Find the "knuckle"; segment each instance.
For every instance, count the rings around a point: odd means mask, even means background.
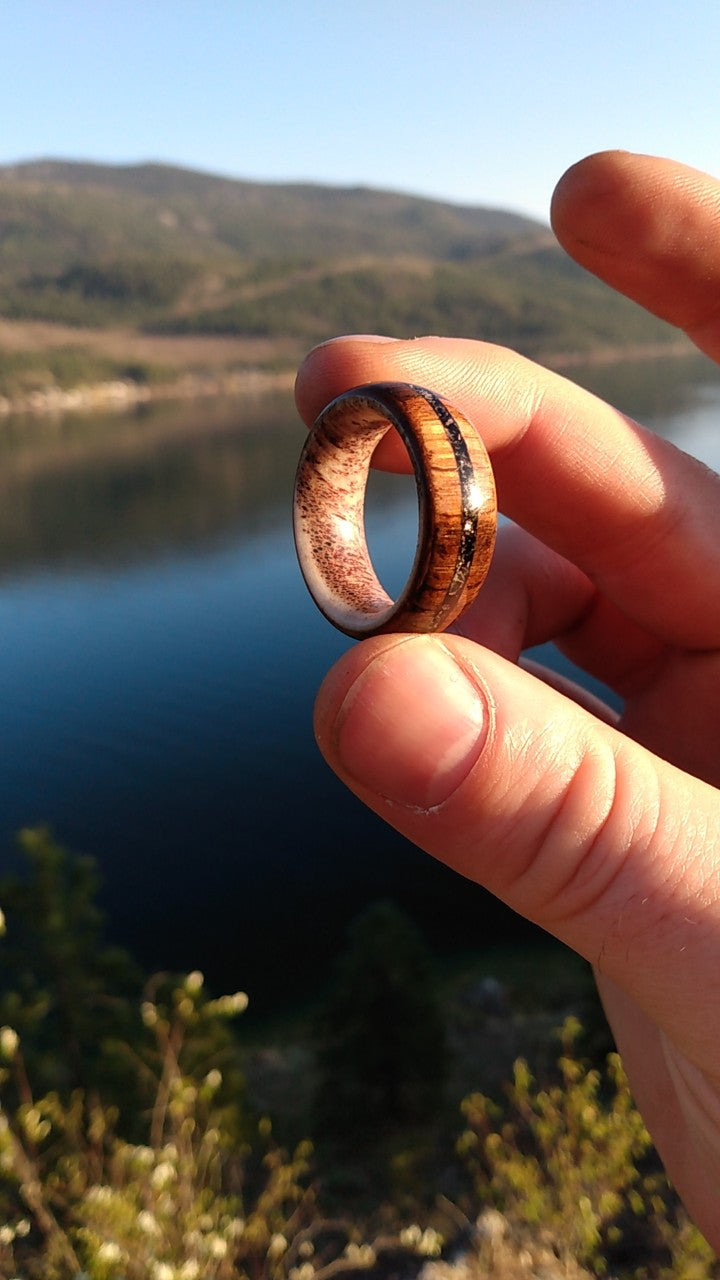
[[[637,765],[630,753],[609,737],[586,744],[551,805],[546,807],[543,824],[538,827],[532,855],[516,887],[519,894],[533,900],[535,913],[544,926],[567,935],[576,929],[597,936],[610,929],[622,918],[627,902],[638,893],[637,865],[652,847],[660,818],[660,798],[654,770]],[[591,931],[582,926],[592,917]]]

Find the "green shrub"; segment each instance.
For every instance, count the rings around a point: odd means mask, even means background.
[[[268,1122],[253,1123],[247,1106],[239,1045],[230,1024],[248,1005],[244,993],[214,998],[205,991],[203,975],[196,971],[181,979],[158,974],[142,986],[128,956],[103,944],[103,919],[95,903],[97,876],[93,862],[62,850],[44,828],[21,833],[20,844],[29,864],[29,875],[6,877],[2,887],[4,940],[0,952],[0,1169],[0,1275],[16,1274],[44,1280],[75,1280],[81,1273],[91,1280],[194,1280],[237,1280],[241,1277],[275,1277],[284,1252],[278,1245],[305,1224],[312,1198],[305,1186],[310,1149],[306,1143],[291,1157],[274,1145]]]
[[[354,1200],[351,1221],[327,1221],[310,1182],[312,1147],[303,1141],[291,1155],[274,1141],[271,1119],[254,1116],[247,1102],[241,1046],[233,1024],[248,1003],[243,993],[215,998],[206,991],[202,974],[156,975],[142,986],[127,955],[104,945],[93,863],[62,851],[44,829],[20,836],[30,875],[5,878],[0,953],[0,1276],[37,1280],[327,1280],[344,1271],[397,1266],[441,1254],[438,1211],[428,1207],[437,1168],[424,1146],[432,1144],[445,1049],[426,951],[409,921],[385,903],[357,921],[325,1011],[327,1034],[320,1081],[335,1107],[352,1106],[357,1114],[344,1129],[336,1109],[330,1143],[319,1146],[327,1165],[316,1170],[324,1194],[332,1177],[358,1178],[345,1144],[364,1129],[377,1146],[365,1154],[364,1203]],[[555,1076],[540,1087],[519,1058],[502,1106],[478,1093],[463,1102],[465,1129],[457,1147],[470,1177],[466,1226],[478,1219],[478,1247],[469,1244],[464,1273],[510,1279],[533,1270],[547,1277],[610,1273],[619,1280],[710,1280],[719,1276],[718,1260],[686,1215],[663,1175],[616,1054],[601,1069],[589,1068],[577,1055],[580,1024],[567,1020]],[[463,1212],[445,1202],[446,1213],[457,1231]],[[437,1279],[454,1280],[453,1270],[443,1263]]]
[[[119,379],[144,385],[171,380],[178,375],[169,368],[146,361],[115,359],[76,345],[49,348],[43,351],[0,351],[0,395],[12,399],[23,398],[35,392],[45,392],[51,390],[69,390]]]
[[[306,1143],[291,1157],[272,1145],[270,1125],[261,1122],[255,1148],[240,1140],[237,1091],[226,1092],[217,1052],[208,1052],[225,1020],[241,1013],[247,1002],[242,993],[213,1000],[204,995],[202,974],[192,973],[169,988],[165,1004],[148,995],[141,1007],[147,1039],[127,1048],[139,1086],[146,1094],[146,1140],[129,1143],[118,1131],[118,1110],[78,1090],[66,1102],[55,1091],[36,1098],[32,1093],[19,1040],[9,1026],[0,1031],[0,1048],[8,1062],[2,1073],[2,1084],[21,1100],[11,1110],[0,1103],[0,1169],[5,1228],[0,1235],[0,1266],[24,1266],[26,1275],[47,1280],[73,1280],[81,1273],[91,1280],[197,1280],[234,1280],[276,1276],[293,1233],[306,1225],[313,1201],[305,1186],[310,1150]]]
[[[517,1060],[503,1106],[478,1093],[467,1098],[462,1105],[466,1126],[457,1148],[471,1176],[475,1196],[480,1205],[495,1207],[521,1239],[546,1239],[560,1258],[589,1267],[600,1275],[613,1263],[616,1274],[677,1280],[705,1280],[717,1274],[715,1255],[688,1219],[661,1170],[642,1119],[633,1102],[619,1056],[610,1053],[603,1071],[589,1068],[576,1055],[573,1048],[583,1029],[572,1017],[562,1027],[563,1051],[557,1062],[558,1078],[545,1088],[538,1087],[523,1059]]]
[[[316,1131],[319,1139],[351,1148],[425,1120],[437,1105],[444,1083],[446,1063],[445,1034],[426,944],[411,921],[391,903],[379,903],[369,908],[352,924],[346,949],[339,958],[318,1022],[318,1082],[316,1106]]]

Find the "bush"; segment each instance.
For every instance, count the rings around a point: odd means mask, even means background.
[[[618,1054],[609,1054],[604,1071],[589,1068],[575,1056],[574,1047],[582,1029],[575,1019],[568,1019],[562,1030],[563,1051],[558,1061],[558,1078],[546,1088],[539,1088],[522,1059],[517,1060],[503,1107],[480,1093],[468,1097],[461,1106],[467,1125],[457,1147],[471,1175],[475,1197],[481,1206],[500,1210],[507,1227],[523,1240],[540,1238],[551,1242],[554,1252],[567,1263],[583,1264],[601,1275],[613,1261],[618,1274],[706,1280],[715,1274],[715,1255],[689,1220],[672,1192],[652,1150],[651,1139],[636,1108]]]
[[[422,1152],[437,1115],[436,1101],[444,1064],[443,1038],[425,949],[411,923],[387,903],[372,909],[357,921],[325,1008],[321,1087],[333,1126],[323,1175],[355,1175],[346,1153],[353,1134],[371,1139],[389,1160],[391,1177],[370,1179],[366,1221],[380,1222],[387,1233],[379,1237],[360,1223],[355,1199],[351,1221],[333,1222],[322,1216],[310,1181],[312,1149],[303,1141],[292,1154],[274,1142],[271,1120],[253,1115],[247,1102],[241,1048],[233,1024],[248,1002],[243,993],[215,998],[206,991],[202,974],[156,975],[142,986],[127,955],[104,945],[93,864],[63,851],[44,829],[20,837],[31,875],[4,881],[7,923],[0,961],[0,1275],[35,1280],[328,1280],[345,1272],[416,1272],[423,1258],[437,1258],[443,1248],[438,1213],[424,1208],[413,1223],[405,1215],[427,1199],[416,1192],[434,1185]],[[501,1105],[478,1092],[463,1102],[465,1128],[457,1146],[471,1181],[465,1204],[463,1274],[506,1278],[532,1273],[553,1277],[608,1272],[622,1280],[707,1280],[718,1276],[719,1262],[687,1217],[664,1178],[615,1053],[601,1069],[590,1068],[576,1056],[580,1024],[567,1020],[555,1076],[541,1087],[520,1058]],[[452,1267],[434,1262],[436,1280],[457,1280]],[[462,1210],[445,1202],[445,1213],[458,1231]]]
[[[12,1109],[0,1104],[0,1165],[4,1227],[0,1231],[0,1265],[45,1280],[74,1280],[80,1274],[96,1280],[120,1276],[127,1280],[235,1280],[276,1276],[289,1241],[309,1217],[313,1199],[305,1186],[310,1150],[306,1143],[291,1157],[272,1145],[270,1125],[261,1122],[258,1135],[261,1152],[239,1139],[243,1119],[236,1089],[226,1090],[216,1043],[223,1040],[224,1021],[242,1012],[248,1000],[242,993],[213,1000],[205,995],[201,973],[192,973],[169,988],[165,1003],[148,994],[141,1007],[146,1039],[125,1048],[138,1088],[146,1093],[146,1134],[143,1142],[128,1142],[118,1131],[118,1110],[77,1089],[66,1101],[55,1091],[36,1098],[32,1093],[19,1039],[9,1026],[0,1031],[0,1048],[7,1061],[1,1080],[20,1101]]]
[[[319,1017],[318,1083],[316,1109],[317,1137],[343,1145],[368,1144],[391,1131],[424,1121],[436,1106],[443,1087],[446,1066],[445,1033],[434,987],[429,955],[422,938],[411,921],[390,903],[380,903],[368,909],[351,927],[347,948],[338,960],[333,981]]]
[[[279,1237],[291,1239],[312,1199],[305,1186],[310,1150],[306,1143],[291,1157],[273,1144],[271,1126],[253,1122],[247,1105],[239,1044],[230,1024],[248,1005],[244,993],[212,999],[198,971],[180,979],[157,974],[143,986],[128,955],[103,943],[103,918],[95,903],[98,881],[94,863],[60,848],[46,829],[22,831],[19,840],[31,874],[6,878],[1,888],[6,915],[1,917],[5,937],[0,952],[0,1171],[0,1273],[54,1280],[105,1280],[122,1274],[124,1280],[192,1280],[196,1276],[214,1280],[277,1274]]]

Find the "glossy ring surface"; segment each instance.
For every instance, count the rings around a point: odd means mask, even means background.
[[[486,577],[494,546],[497,517],[495,484],[487,452],[473,424],[431,391],[406,383],[383,383],[358,387],[334,399],[319,416],[309,434],[297,470],[294,503],[294,533],[299,563],[309,590],[320,610],[338,629],[356,638],[387,632],[427,632],[444,630],[468,607]],[[367,547],[364,523],[365,492],[372,455],[380,439],[394,426],[408,449],[416,479],[419,511],[417,548],[409,579],[397,600],[391,600],[374,571]]]

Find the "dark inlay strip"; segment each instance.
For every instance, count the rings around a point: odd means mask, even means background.
[[[442,425],[452,449],[460,482],[461,510],[461,532],[454,572],[446,596],[447,602],[454,602],[464,589],[473,561],[477,540],[478,512],[475,468],[470,457],[465,439],[456,421],[443,401],[425,388],[413,385],[413,390],[428,403]]]

